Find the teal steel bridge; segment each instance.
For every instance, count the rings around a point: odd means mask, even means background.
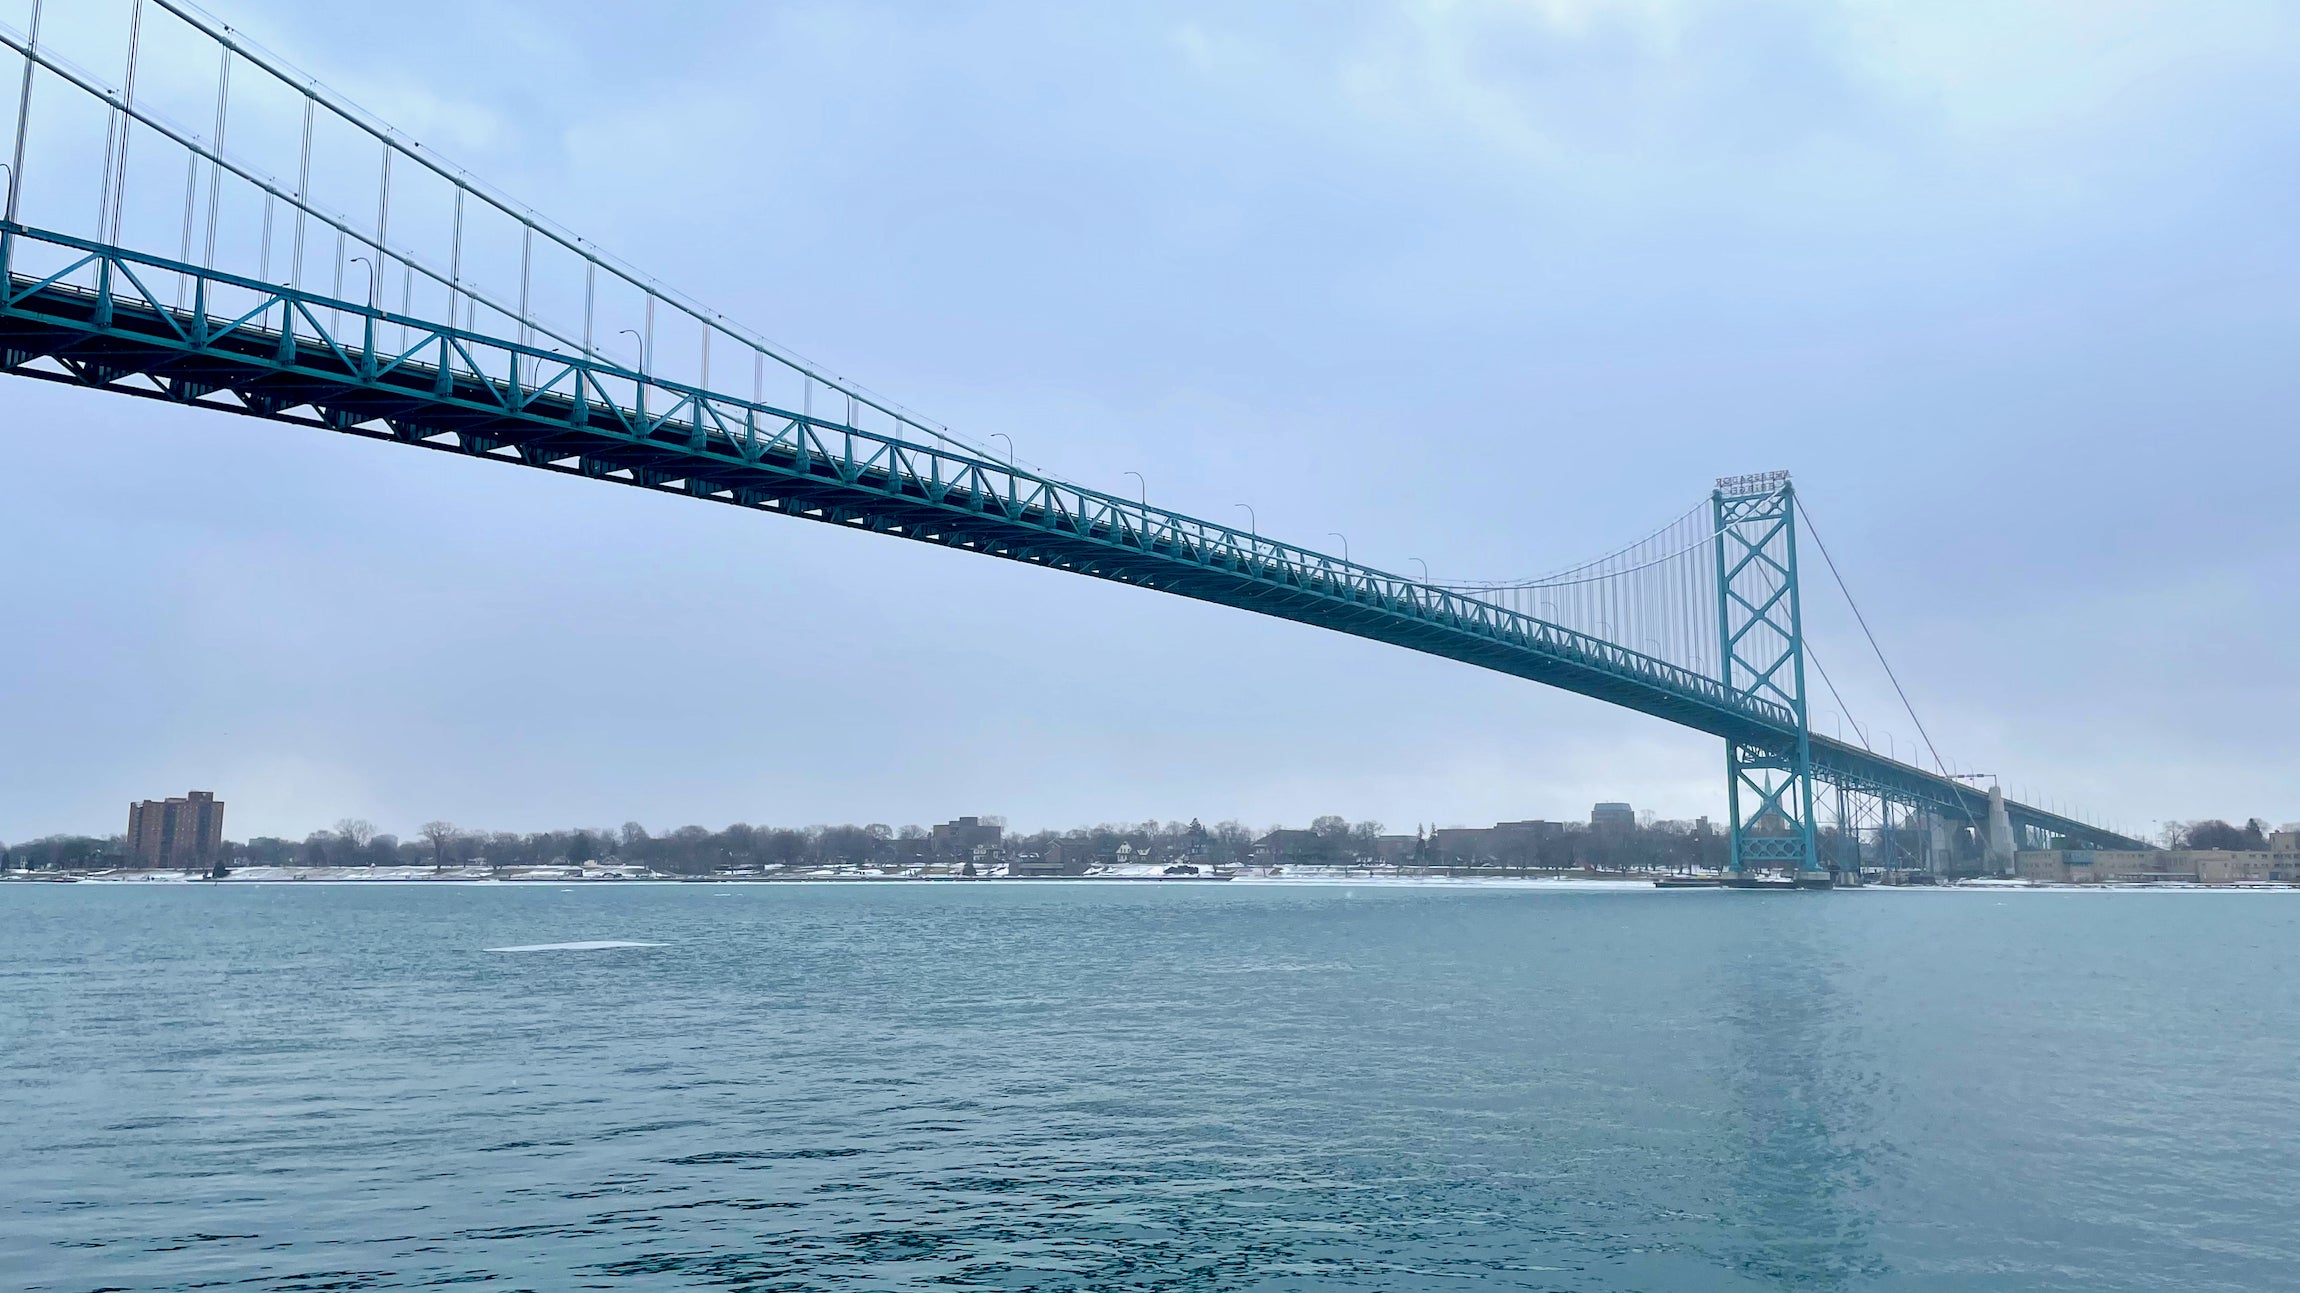
[[[80,50],[42,43],[43,0],[31,0],[20,24],[0,23],[0,39],[20,60],[0,254],[0,368],[8,373],[503,462],[930,543],[1216,603],[1421,651],[1582,694],[1722,738],[1733,868],[1830,866],[1820,822],[1834,810],[1840,849],[1862,821],[1920,818],[1986,831],[1992,797],[1966,780],[1811,731],[1798,547],[1800,506],[1786,472],[1723,479],[1700,507],[1628,549],[1537,579],[1471,586],[1419,580],[1027,470],[755,336],[484,187],[182,0],[118,0],[118,23],[77,26]],[[2005,820],[2021,840],[2098,848],[2143,847],[2138,841],[2034,805],[2004,803]],[[137,93],[139,67],[154,56],[213,63],[212,102],[167,104]],[[286,92],[287,126],[233,116],[234,76]],[[87,69],[93,51],[122,59],[117,83]],[[271,146],[294,179],[276,179],[258,153]],[[343,215],[349,192],[370,217]]]

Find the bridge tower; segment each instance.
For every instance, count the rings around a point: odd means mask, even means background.
[[[1790,864],[1803,873],[1819,872],[1810,733],[1805,691],[1805,654],[1797,577],[1795,496],[1787,472],[1769,472],[1719,479],[1713,497],[1721,679],[1736,697],[1786,709],[1794,715],[1795,734],[1775,744],[1755,745],[1729,739],[1727,750],[1731,868],[1737,875],[1750,867]]]

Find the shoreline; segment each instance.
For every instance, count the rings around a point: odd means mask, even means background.
[[[1659,888],[1651,877],[1614,875],[1478,876],[1319,871],[1272,875],[1256,873],[1169,875],[1154,871],[1063,876],[976,876],[834,872],[685,876],[630,870],[575,872],[570,868],[533,868],[509,875],[473,869],[391,868],[295,868],[247,867],[220,878],[176,872],[118,870],[89,873],[10,873],[0,876],[0,884],[92,884],[118,886],[265,885],[439,885],[599,887],[632,886],[736,886],[827,884],[868,885],[1020,884],[1041,885],[1120,884],[1239,884],[1253,886],[1513,889],[1558,892],[1743,892],[1722,886]],[[1927,885],[1866,884],[1830,892],[1965,893],[2300,893],[2300,885],[2268,883],[2210,885],[2197,883],[2057,884],[1988,878]]]

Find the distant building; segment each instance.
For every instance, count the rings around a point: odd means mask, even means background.
[[[1003,840],[1003,827],[995,824],[986,824],[977,816],[966,816],[932,827],[930,840],[933,853],[938,857],[968,859],[997,852]]]
[[[211,792],[194,790],[184,797],[130,804],[127,837],[128,851],[138,866],[163,869],[209,867],[220,857],[224,804]]]
[[[2043,883],[2112,884],[2174,881],[2207,884],[2265,883],[2300,883],[2300,849],[2255,851],[2189,850],[2122,851],[2057,849],[2019,851],[2015,858],[2015,874],[2024,879]]]
[[[1627,833],[1634,830],[1636,823],[1636,815],[1630,803],[1602,802],[1594,805],[1591,814],[1590,823],[1593,831]]]
[[[1470,865],[1494,859],[1492,828],[1439,827],[1432,830],[1430,850],[1435,860],[1446,865]]]
[[[1271,831],[1254,845],[1255,860],[1264,864],[1313,861],[1323,857],[1325,850],[1325,841],[1314,831],[1303,829],[1279,829]]]
[[[1417,861],[1423,841],[1419,835],[1390,834],[1377,836],[1373,842],[1373,857],[1376,862],[1397,865],[1410,864]]]
[[[1077,876],[1086,874],[1090,866],[1098,862],[1113,862],[1115,857],[1097,856],[1093,839],[1089,838],[1058,839],[1048,845],[1041,859],[1047,869],[1044,874]]]
[[[1492,829],[1492,841],[1498,853],[1506,853],[1537,847],[1544,842],[1564,838],[1564,823],[1537,819],[1512,822],[1498,822]]]

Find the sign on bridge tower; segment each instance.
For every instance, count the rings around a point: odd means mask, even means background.
[[[1820,870],[1816,845],[1811,743],[1805,692],[1805,657],[1797,576],[1795,497],[1787,471],[1719,478],[1713,497],[1722,681],[1736,697],[1783,706],[1795,715],[1794,733],[1760,745],[1729,738],[1727,751],[1731,870],[1787,865],[1806,873]]]

